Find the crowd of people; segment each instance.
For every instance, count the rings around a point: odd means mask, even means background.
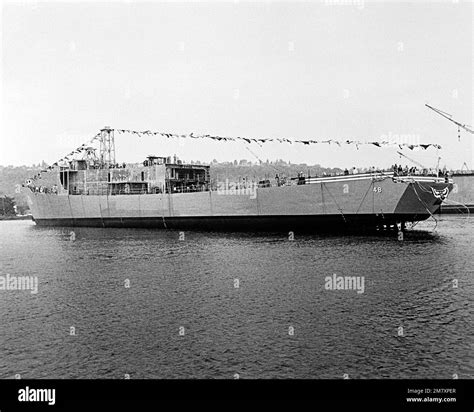
[[[425,176],[430,176],[449,177],[450,175],[449,171],[445,168],[441,169],[429,168],[419,168],[415,166],[409,167],[406,164],[405,166],[394,164],[388,169],[380,169],[373,166],[369,168],[359,169],[355,167],[348,169],[346,168],[343,172],[344,175],[349,175],[361,173],[374,173],[393,172],[395,176],[408,176],[412,175]]]
[[[394,173],[395,176],[404,176],[422,174],[415,166],[408,168],[408,166],[402,167],[402,165],[400,165],[394,164],[391,169]]]
[[[316,174],[308,177],[318,178],[321,177],[328,177],[346,175],[344,176],[368,173],[376,173],[374,174],[382,173],[393,172],[394,176],[435,176],[449,178],[451,173],[445,168],[441,169],[431,168],[430,169],[424,168],[419,168],[415,166],[409,167],[395,164],[386,169],[381,169],[374,166],[366,168],[359,168],[353,167],[349,169],[345,168],[342,172],[334,172],[332,173],[324,172],[320,175]],[[290,180],[297,180],[298,184],[304,184],[307,178],[305,173],[301,171],[297,174],[297,178],[293,178]],[[286,179],[278,174],[276,174],[275,179],[278,186],[286,183]]]
[[[442,170],[433,168],[429,169],[425,168],[421,169],[415,166],[408,168],[408,166],[403,167],[400,165],[394,164],[391,169],[393,171],[395,176],[407,176],[411,175],[432,176],[445,177],[449,177],[450,173],[445,166]]]
[[[112,169],[123,169],[127,167],[127,165],[124,161],[124,163],[118,163],[112,164],[112,163],[105,167],[105,168]],[[100,162],[91,162],[88,166],[89,169],[103,169],[104,167]]]
[[[353,167],[349,169],[346,168],[343,172],[344,175],[351,175],[363,173],[380,173],[386,171],[375,167],[376,166],[371,166],[373,167],[365,168],[359,168]]]

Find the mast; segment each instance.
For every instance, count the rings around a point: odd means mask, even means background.
[[[105,126],[100,132],[100,148],[99,157],[101,165],[107,167],[116,163],[115,154],[114,129],[112,129],[108,126]]]

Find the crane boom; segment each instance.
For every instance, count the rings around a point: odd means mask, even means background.
[[[399,151],[397,151],[398,154],[403,157],[407,159],[418,166],[420,166],[422,169],[426,169],[426,166],[425,166]]]
[[[451,115],[427,104],[424,105],[448,120],[455,124],[460,128],[461,128],[469,133],[474,134],[474,130],[470,128],[468,124],[463,124],[453,119]]]

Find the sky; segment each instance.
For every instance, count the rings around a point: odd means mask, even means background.
[[[1,12],[1,106],[0,165],[29,165],[44,161],[51,164],[92,137],[104,126],[127,129],[231,136],[327,140],[385,140],[441,144],[442,150],[411,151],[404,148],[403,153],[427,166],[435,166],[440,155],[440,165],[459,170],[463,163],[474,169],[473,135],[463,132],[458,140],[457,127],[425,107],[425,102],[450,114],[461,122],[473,125],[473,3],[454,0],[413,2],[352,0],[323,0],[311,2],[239,1],[215,2],[43,2],[39,1],[3,2]],[[310,146],[267,143],[262,145],[116,135],[117,162],[140,162],[148,155],[177,155],[184,160],[217,161],[282,159],[294,163],[320,164],[329,167],[385,167],[394,163],[413,164],[397,155],[398,148],[388,148],[323,145]]]

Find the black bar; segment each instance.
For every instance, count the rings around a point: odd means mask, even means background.
[[[445,410],[474,411],[474,387],[473,380],[314,380],[247,380],[243,379],[227,380],[63,380],[19,380],[0,380],[0,411],[39,409],[52,410],[76,408],[91,408],[95,406],[158,405],[163,401],[179,402],[184,401],[215,400],[288,401],[312,401],[314,405],[378,406],[398,410]],[[19,401],[19,390],[30,389],[55,389],[55,405],[48,405],[47,401],[39,402]],[[442,401],[427,400],[442,397]],[[413,401],[413,397],[422,400]]]

